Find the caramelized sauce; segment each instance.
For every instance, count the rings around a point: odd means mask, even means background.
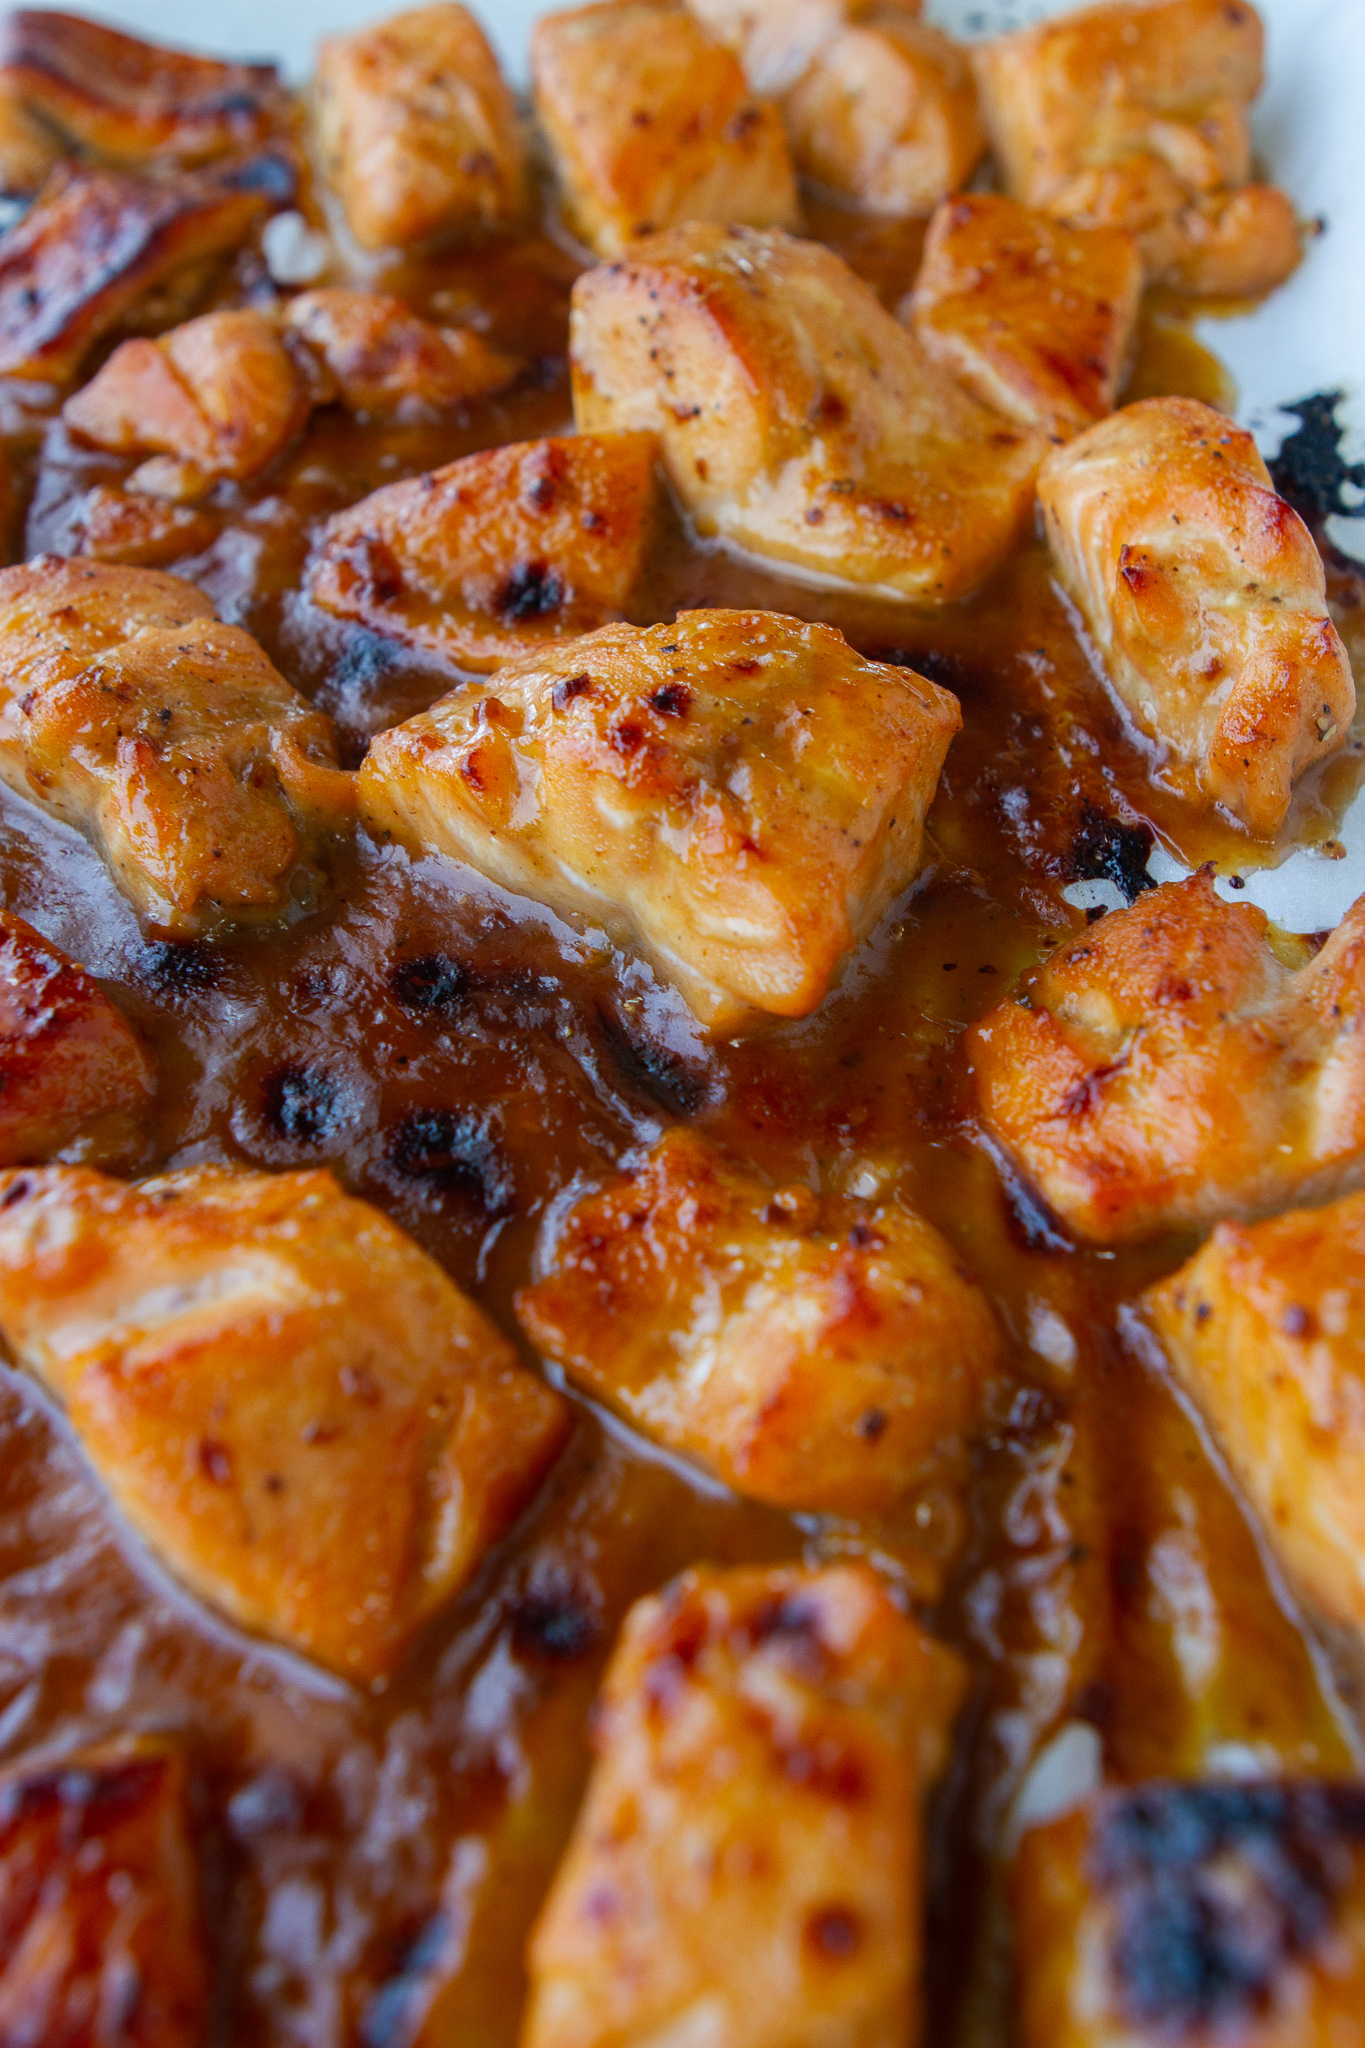
[[[1193,397],[1230,414],[1235,409],[1237,394],[1234,380],[1219,359],[1197,339],[1192,326],[1195,310],[1189,302],[1159,290],[1147,293],[1141,309],[1134,358],[1122,395],[1123,404],[1151,396],[1174,395]],[[1203,314],[1209,309],[1202,304],[1197,310]]]
[[[86,845],[5,794],[0,869],[4,900],[99,975],[154,1042],[162,1079],[149,1165],[229,1158],[268,1168],[324,1163],[414,1234],[515,1338],[511,1303],[549,1211],[675,1119],[691,1120],[778,1179],[913,1201],[958,1245],[989,1291],[1011,1345],[1011,1374],[983,1421],[961,1497],[925,1495],[886,1527],[784,1515],[738,1501],[579,1402],[576,1436],[536,1507],[386,1689],[364,1694],[216,1623],[121,1531],[60,1419],[14,1374],[0,1392],[0,1754],[136,1726],[182,1732],[206,1784],[205,1831],[221,1895],[219,2040],[238,2044],[413,2043],[509,2048],[517,2031],[524,1939],[570,1827],[588,1765],[587,1714],[605,1654],[628,1602],[692,1561],[870,1555],[972,1666],[977,1682],[953,1770],[936,1806],[930,2041],[986,2046],[1005,2040],[1009,1988],[995,1852],[1035,1750],[1070,1719],[1094,1726],[1112,1777],[1256,1766],[1336,1773],[1357,1761],[1357,1740],[1323,1660],[1266,1562],[1241,1506],[1123,1309],[1189,1251],[1182,1240],[1109,1255],[1077,1251],[999,1170],[974,1123],[962,1033],[1027,967],[1085,923],[1063,897],[1096,837],[1125,827],[1140,862],[1148,831],[1183,857],[1239,867],[1284,853],[1185,810],[1177,779],[1128,728],[1031,543],[970,601],[934,616],[802,585],[691,539],[674,524],[640,619],[699,604],[761,605],[834,621],[863,650],[910,661],[959,693],[965,712],[932,815],[930,864],[814,1017],[739,1043],[706,1047],[679,1000],[597,931],[573,931],[457,867],[358,844],[324,910],[285,929],[205,948],[149,944]],[[176,564],[341,723],[351,757],[458,677],[312,612],[298,586],[316,523],[374,487],[480,447],[567,428],[566,313],[574,259],[537,238],[518,247],[383,268],[372,280],[445,319],[470,318],[530,366],[512,395],[440,426],[375,426],[324,413],[263,482],[217,493],[213,544]],[[53,422],[36,452],[25,548],[68,547],[83,492],[131,466],[75,447]],[[1150,309],[1129,393],[1176,389],[1227,402],[1227,379],[1168,312]],[[917,234],[822,220],[892,305],[914,276]],[[1304,799],[1293,832],[1326,834],[1358,777],[1358,752]]]

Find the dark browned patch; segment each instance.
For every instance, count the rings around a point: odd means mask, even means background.
[[[509,624],[549,616],[561,610],[566,602],[568,594],[567,587],[556,569],[544,562],[520,564],[512,570],[499,591],[496,603],[496,611]]]
[[[862,1944],[863,1930],[859,1915],[850,1906],[830,1905],[817,1909],[808,1916],[803,1932],[804,1946],[817,1957],[834,1962],[847,1961],[857,1954]]]
[[[1166,2030],[1231,2029],[1266,2011],[1285,1967],[1314,1951],[1328,1931],[1337,1899],[1353,1873],[1352,1854],[1365,1839],[1365,1787],[1284,1783],[1245,1785],[1161,1783],[1113,1799],[1097,1821],[1089,1853],[1093,1878],[1113,1899],[1116,1929],[1109,1964],[1116,1998],[1129,2024]]]
[[[557,680],[552,688],[552,702],[554,710],[561,711],[566,710],[568,704],[580,696],[590,694],[593,686],[591,676],[585,672],[570,677]]]
[[[205,1438],[199,1442],[199,1464],[204,1476],[216,1485],[227,1486],[232,1483],[234,1472],[232,1457],[228,1447],[216,1440]]]

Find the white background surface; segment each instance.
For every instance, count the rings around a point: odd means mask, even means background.
[[[1240,393],[1239,414],[1270,454],[1296,422],[1278,413],[1278,406],[1326,389],[1347,394],[1340,416],[1349,424],[1348,457],[1365,459],[1365,0],[1259,0],[1269,36],[1268,85],[1257,112],[1257,139],[1268,171],[1290,192],[1301,214],[1327,223],[1294,279],[1249,317],[1204,323],[1204,338],[1233,372]],[[153,37],[222,54],[276,58],[295,80],[307,76],[317,35],[370,20],[392,9],[375,0],[221,0],[212,6],[188,10],[181,0],[130,0],[124,6],[65,0],[66,4]],[[1332,863],[1314,854],[1298,854],[1277,871],[1248,874],[1245,895],[1293,930],[1315,930],[1334,923],[1365,888],[1365,796],[1363,792],[1342,828],[1349,858]],[[925,12],[956,34],[976,35],[1064,10],[1052,0],[930,0]],[[524,82],[526,40],[532,20],[545,8],[534,0],[473,0],[513,79]],[[1334,539],[1365,560],[1365,519],[1337,522]],[[1179,872],[1169,860],[1158,869],[1163,876]]]

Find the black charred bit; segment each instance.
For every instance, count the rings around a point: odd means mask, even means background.
[[[295,1142],[317,1145],[336,1135],[341,1123],[339,1096],[335,1083],[325,1071],[291,1063],[276,1069],[266,1080],[263,1092],[263,1113],[267,1122],[276,1134]]]
[[[517,623],[551,615],[562,609],[568,597],[566,585],[556,570],[545,562],[518,565],[509,575],[498,594],[496,610],[507,623]]]
[[[552,1661],[567,1661],[583,1655],[595,1647],[601,1638],[602,1627],[595,1596],[560,1565],[534,1569],[511,1611],[514,1645],[525,1654]]]
[[[1179,2033],[1229,2030],[1267,2010],[1283,1969],[1313,1952],[1328,1932],[1336,1901],[1353,1868],[1350,1851],[1365,1841],[1365,1787],[1309,1783],[1195,1784],[1171,1782],[1120,1795],[1103,1811],[1091,1842],[1092,1876],[1114,1901],[1116,1932],[1111,1964],[1114,1991],[1131,2024]]]
[[[433,1191],[474,1202],[489,1221],[511,1214],[515,1206],[514,1190],[507,1163],[485,1120],[472,1112],[430,1108],[411,1111],[392,1128],[386,1145],[389,1162],[402,1177],[426,1183]]]
[[[471,978],[467,969],[456,960],[446,954],[428,954],[401,962],[394,968],[390,978],[390,987],[395,1000],[404,1008],[418,1015],[438,1014],[450,1011],[470,992]]]
[[[1331,513],[1353,515],[1361,509],[1358,503],[1348,502],[1342,486],[1350,485],[1365,490],[1365,463],[1348,463],[1342,456],[1340,443],[1345,430],[1335,416],[1344,393],[1336,391],[1316,394],[1279,409],[1298,418],[1302,424],[1284,440],[1277,456],[1268,465],[1277,490],[1309,524],[1319,523]]]
[[[1114,817],[1086,800],[1082,807],[1080,820],[1064,863],[1067,881],[1106,880],[1115,884],[1130,903],[1146,890],[1157,886],[1147,870],[1155,836],[1147,825]]]
[[[706,1084],[670,1049],[629,1033],[620,1018],[605,1007],[599,1007],[597,1015],[608,1051],[622,1079],[675,1117],[686,1118],[695,1114],[705,1100]]]

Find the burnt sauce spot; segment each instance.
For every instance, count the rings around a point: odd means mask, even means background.
[[[1131,904],[1144,891],[1157,886],[1147,870],[1155,839],[1149,826],[1111,816],[1087,800],[1082,806],[1079,822],[1064,861],[1068,881],[1106,880],[1115,884]]]
[[[330,681],[334,692],[348,697],[360,692],[390,672],[398,664],[399,652],[394,643],[361,628],[353,628],[348,634],[331,671]]]
[[[317,1145],[335,1135],[341,1126],[340,1097],[335,1083],[325,1071],[291,1063],[276,1069],[266,1080],[261,1104],[266,1122],[277,1135],[296,1142]]]
[[[188,994],[208,991],[216,987],[221,976],[222,958],[208,946],[194,942],[165,942],[148,943],[140,957],[145,977],[159,990],[169,994]]]
[[[1365,487],[1365,463],[1348,463],[1342,456],[1340,443],[1345,430],[1335,416],[1344,395],[1340,390],[1313,395],[1279,409],[1298,418],[1301,425],[1284,440],[1277,456],[1268,464],[1276,489],[1310,525],[1334,513],[1355,514],[1361,507],[1345,498],[1343,486]]]
[[[514,1645],[526,1655],[553,1661],[568,1661],[583,1655],[596,1646],[603,1631],[594,1592],[579,1582],[569,1570],[550,1561],[541,1561],[530,1575],[511,1610]]]
[[[405,1178],[426,1183],[434,1192],[474,1201],[490,1221],[511,1213],[515,1205],[513,1185],[508,1165],[489,1127],[489,1119],[473,1112],[433,1108],[410,1111],[389,1132],[386,1152],[391,1165]]]
[[[392,970],[390,987],[395,1000],[404,1008],[420,1016],[445,1012],[455,1007],[469,991],[471,984],[469,973],[461,963],[446,954],[427,954],[400,963]]]
[[[707,1098],[706,1082],[675,1052],[642,1036],[631,1034],[618,1016],[605,1006],[598,1006],[597,1015],[605,1046],[621,1079],[674,1116],[685,1119],[696,1114]]]
[[[1115,1901],[1116,1931],[1111,1963],[1115,1995],[1131,2024],[1172,2029],[1228,2027],[1266,2010],[1285,1965],[1312,1952],[1328,1930],[1336,1900],[1352,1875],[1351,1851],[1365,1841],[1365,1787],[1318,1784],[1209,1785],[1162,1783],[1119,1797],[1105,1810],[1091,1843],[1093,1878]]]

